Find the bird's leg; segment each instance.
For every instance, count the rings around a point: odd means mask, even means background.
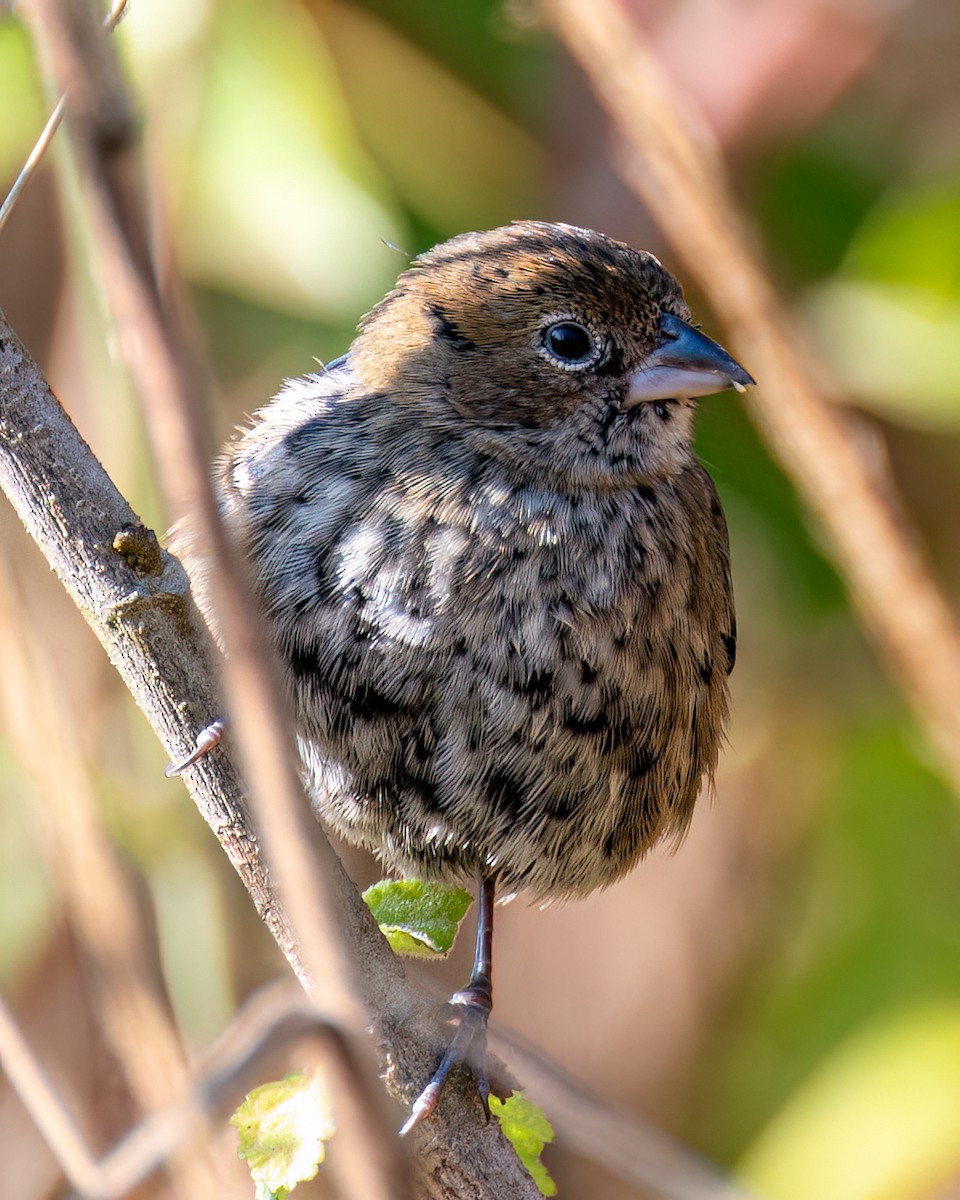
[[[489,1117],[489,1086],[485,1066],[488,1017],[492,1007],[492,948],[495,881],[487,877],[480,884],[475,956],[473,969],[467,986],[452,995],[450,1003],[460,1008],[456,1032],[434,1074],[415,1102],[410,1115],[400,1131],[401,1137],[433,1113],[452,1067],[462,1064],[468,1064],[474,1072],[478,1092],[485,1111]]]

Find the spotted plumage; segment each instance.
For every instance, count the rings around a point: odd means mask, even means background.
[[[467,882],[492,874],[503,892],[528,889],[538,898],[586,893],[621,876],[658,837],[684,829],[702,780],[714,767],[726,710],[735,635],[725,527],[714,487],[691,451],[692,400],[669,397],[626,404],[629,377],[659,343],[662,313],[690,318],[678,286],[653,257],[574,227],[526,223],[455,239],[422,256],[366,319],[350,353],[329,371],[291,382],[229,449],[222,474],[222,501],[255,566],[265,616],[287,670],[301,750],[318,813],[339,833],[379,854],[392,871]],[[570,367],[544,345],[544,328],[573,323],[589,332],[591,362]]]
[[[393,873],[480,885],[478,954],[469,986],[454,997],[462,1016],[453,1045],[414,1107],[408,1128],[433,1109],[452,1063],[471,1057],[485,1098],[481,1054],[490,996],[493,896],[524,890],[541,899],[585,894],[618,878],[659,838],[683,832],[704,778],[713,771],[722,734],[736,643],[726,528],[714,486],[692,452],[693,397],[754,382],[725,352],[694,329],[679,286],[653,256],[572,225],[522,224],[453,239],[418,258],[367,317],[347,355],[325,371],[291,382],[228,447],[220,477],[221,507],[252,561],[265,621],[282,663],[303,763],[316,811],[338,834],[375,852]]]

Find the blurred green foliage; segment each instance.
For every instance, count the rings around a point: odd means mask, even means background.
[[[23,28],[13,20],[0,18],[0,175],[11,180],[16,176],[33,145],[45,118],[29,41]]]
[[[960,996],[960,889],[954,864],[960,821],[954,801],[924,764],[918,747],[911,744],[902,712],[853,715],[840,709],[830,748],[836,776],[820,800],[821,812],[800,860],[792,865],[780,919],[743,982],[731,1020],[712,1049],[724,1063],[722,1096],[710,1094],[721,1119],[713,1126],[719,1144],[741,1144],[749,1131],[761,1129],[771,1114],[790,1107],[791,1097],[863,1027],[899,1019],[902,1013]],[[877,1139],[900,1139],[896,1126],[874,1130]],[[952,1072],[945,1052],[944,1079]]]

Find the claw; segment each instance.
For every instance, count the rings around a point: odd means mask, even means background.
[[[205,727],[197,736],[195,750],[182,761],[174,763],[169,763],[165,769],[165,774],[168,778],[176,776],[195,763],[222,741],[226,721],[218,720]]]
[[[410,1115],[399,1130],[399,1136],[404,1137],[423,1121],[434,1111],[442,1089],[443,1081],[431,1080],[414,1103]]]
[[[466,1065],[471,1067],[474,1073],[477,1091],[487,1120],[490,1116],[489,1103],[490,1090],[485,1068],[487,1022],[490,1009],[489,1004],[461,998],[465,993],[457,993],[450,1002],[463,1007],[456,1031],[439,1066],[414,1103],[409,1117],[398,1133],[403,1137],[432,1114],[436,1107],[451,1070],[457,1066]]]

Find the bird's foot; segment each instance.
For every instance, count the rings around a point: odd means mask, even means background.
[[[165,770],[165,775],[170,778],[179,775],[187,768],[195,763],[222,741],[222,737],[227,723],[221,719],[213,722],[200,731],[196,739],[196,749],[182,761],[169,763]]]
[[[451,997],[450,1004],[459,1007],[456,1031],[437,1069],[414,1103],[409,1117],[399,1131],[403,1137],[428,1117],[435,1109],[451,1071],[456,1066],[464,1065],[472,1069],[478,1094],[488,1119],[490,1088],[486,1070],[487,1024],[492,1004],[489,985],[484,982],[472,983]]]

